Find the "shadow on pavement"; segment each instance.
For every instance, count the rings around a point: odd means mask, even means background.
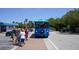
[[[33,34],[29,37],[32,38],[36,38],[40,39],[41,38],[42,39],[46,37],[38,36],[40,37],[35,37],[35,34]]]
[[[67,32],[59,32],[60,34],[67,35],[79,35],[79,33]]]

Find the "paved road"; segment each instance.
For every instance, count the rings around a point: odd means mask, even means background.
[[[56,32],[50,32],[50,34],[49,38],[52,42],[55,47],[60,50],[79,50],[79,35],[75,34],[62,33]]]
[[[15,46],[13,46],[11,41],[10,43],[11,38],[9,37],[5,37],[5,33],[0,33],[0,50],[9,50],[13,48]]]
[[[53,31],[51,31],[49,37],[47,38],[39,38],[45,41],[44,42],[48,50],[57,50],[55,49],[59,50],[57,49],[62,50],[79,50],[79,35],[75,34],[61,33]],[[13,47],[12,42],[8,42],[12,39],[9,37],[5,37],[5,35],[4,34],[0,34],[0,50],[9,50],[13,48],[14,46]],[[38,40],[38,38],[35,38],[36,39]],[[31,34],[28,35],[31,36]],[[32,38],[31,37],[31,39],[32,39]],[[15,48],[16,48],[16,47],[15,46]],[[34,39],[34,38],[33,38],[33,39]]]

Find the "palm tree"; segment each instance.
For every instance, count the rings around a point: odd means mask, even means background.
[[[28,20],[29,19],[25,19],[24,22],[24,24],[26,24]]]
[[[15,21],[11,22],[15,24]]]

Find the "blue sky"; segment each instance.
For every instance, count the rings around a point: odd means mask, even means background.
[[[17,21],[18,22],[24,21],[25,17],[26,18],[30,20],[44,19],[47,19],[53,17],[54,18],[61,17],[67,12],[70,10],[72,10],[72,8],[0,8],[0,21],[7,22]]]

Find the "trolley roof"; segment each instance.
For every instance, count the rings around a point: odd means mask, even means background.
[[[37,20],[33,21],[35,22],[48,22],[48,20],[46,19],[39,19]]]

